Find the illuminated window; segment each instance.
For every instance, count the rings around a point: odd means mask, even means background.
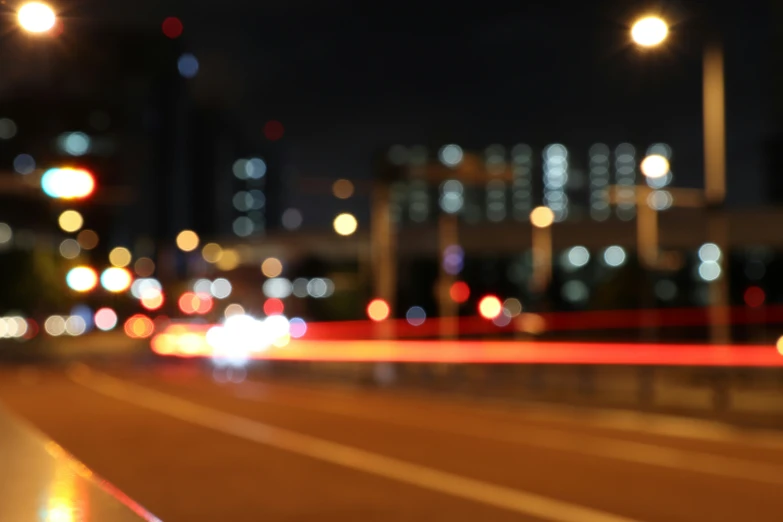
[[[506,201],[506,185],[504,180],[500,177],[505,173],[506,167],[505,148],[500,145],[492,145],[485,150],[485,163],[486,169],[491,177],[498,177],[495,179],[490,179],[486,186],[486,215],[488,220],[492,222],[499,222],[504,220],[507,214]]]
[[[567,219],[569,208],[569,200],[565,190],[566,185],[568,181],[568,152],[565,146],[558,144],[553,144],[546,147],[543,154],[544,166],[544,204],[550,208],[554,213],[556,223]]]
[[[597,221],[604,221],[610,217],[611,211],[609,200],[608,187],[610,183],[610,160],[611,152],[608,146],[601,143],[592,146],[589,151],[590,207],[590,214],[593,219]]]
[[[533,208],[532,185],[532,158],[533,156],[531,147],[525,144],[518,144],[512,148],[512,202],[514,219],[518,221],[528,221],[530,212]]]
[[[627,222],[636,216],[636,191],[635,187],[636,177],[636,152],[634,146],[628,143],[624,143],[617,146],[615,150],[615,179],[618,186],[616,212],[618,218]]]

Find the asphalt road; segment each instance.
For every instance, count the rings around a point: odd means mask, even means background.
[[[783,437],[736,432],[713,424],[620,414],[584,415],[542,408],[503,409],[446,399],[346,388],[308,386],[266,381],[252,374],[241,383],[225,382],[195,365],[168,366],[37,368],[0,368],[0,402],[27,420],[164,521],[236,521],[464,521],[551,520],[569,522],[780,521],[783,514]]]

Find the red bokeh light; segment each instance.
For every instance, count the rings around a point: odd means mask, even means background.
[[[172,39],[178,38],[182,34],[183,30],[183,24],[178,18],[174,17],[168,17],[163,21],[162,26],[162,30],[165,36]]]
[[[263,130],[265,136],[268,140],[272,141],[276,141],[282,138],[285,131],[283,126],[280,122],[275,120],[271,120],[266,123]]]
[[[37,322],[33,319],[27,319],[27,330],[24,336],[25,339],[31,339],[38,335],[40,329]]]
[[[747,306],[752,307],[758,307],[764,304],[766,297],[764,290],[757,286],[752,286],[747,288],[744,294],[744,300]]]
[[[370,319],[377,322],[385,320],[389,317],[390,313],[390,308],[387,302],[382,299],[374,299],[368,304],[367,309],[367,314]]]
[[[284,311],[284,303],[279,299],[275,298],[271,298],[266,300],[263,307],[264,313],[268,316],[277,315],[281,315]]]
[[[502,302],[495,296],[489,295],[482,298],[479,304],[479,314],[486,319],[494,319],[499,316],[502,311]]]
[[[451,299],[457,303],[463,303],[467,301],[470,296],[470,289],[466,282],[461,281],[457,281],[451,285],[449,292]]]

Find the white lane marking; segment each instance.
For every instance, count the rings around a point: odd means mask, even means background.
[[[158,391],[89,370],[85,367],[78,367],[68,372],[74,382],[103,395],[148,409],[186,422],[293,453],[433,491],[522,514],[558,522],[639,522],[624,517],[550,498],[457,475],[277,427],[205,407]]]
[[[477,424],[463,424],[459,429],[449,429],[434,423],[418,419],[414,421],[389,416],[385,413],[366,411],[358,412],[351,407],[310,403],[306,404],[288,399],[280,401],[272,397],[237,393],[237,397],[257,402],[282,405],[313,411],[375,421],[408,428],[415,428],[542,448],[659,467],[694,472],[728,478],[766,483],[778,486],[783,485],[783,467],[749,460],[678,449],[659,445],[591,435],[576,435],[560,429],[525,427],[523,435],[517,436],[502,432],[484,430]]]
[[[751,445],[766,449],[783,450],[783,434],[774,430],[733,426],[719,421],[672,416],[663,414],[609,409],[586,406],[577,406],[529,401],[517,403],[502,399],[476,399],[453,396],[445,398],[436,394],[401,390],[396,390],[388,395],[411,399],[425,398],[445,404],[473,407],[479,406],[486,412],[521,415],[529,419],[567,424],[573,424],[576,417],[581,424],[598,428],[674,438],[729,444]],[[355,385],[349,394],[344,388],[333,393],[347,396],[362,393],[363,389]],[[307,391],[322,391],[317,387],[306,386]]]

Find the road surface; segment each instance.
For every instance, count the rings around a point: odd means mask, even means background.
[[[584,522],[779,521],[783,512],[783,436],[740,433],[703,422],[685,422],[627,414],[583,415],[539,408],[507,410],[446,399],[372,391],[266,381],[252,374],[236,384],[193,363],[177,365],[0,369],[0,403],[41,430],[164,521],[432,521],[542,521]]]

